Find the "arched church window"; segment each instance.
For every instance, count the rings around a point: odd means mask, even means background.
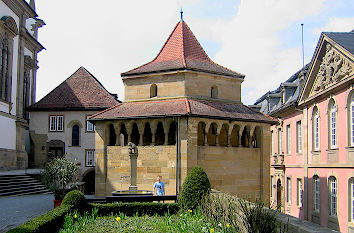
[[[216,86],[212,86],[211,89],[211,98],[216,98],[214,99],[218,98],[218,88]]]
[[[157,85],[156,84],[152,84],[150,88],[150,98],[158,96],[157,95]]]
[[[1,54],[0,61],[0,99],[2,99],[6,101],[9,101],[9,88],[10,90],[9,84],[10,86],[9,79],[9,48],[7,39],[3,39],[0,45],[1,45],[1,51],[0,56]]]
[[[80,143],[80,129],[79,125],[75,124],[72,128],[72,146],[81,146],[79,145]]]

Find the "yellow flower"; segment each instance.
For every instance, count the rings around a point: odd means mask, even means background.
[[[226,224],[226,227],[229,228],[230,226],[230,224]]]
[[[214,233],[214,229],[212,227],[210,230],[211,233]]]
[[[192,213],[191,212],[193,211],[189,209],[188,208],[188,212]]]
[[[77,218],[77,214],[76,214],[72,217]]]
[[[116,221],[120,221],[121,219],[122,218],[118,217],[117,216]]]

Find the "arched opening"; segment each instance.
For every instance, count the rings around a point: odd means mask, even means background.
[[[258,126],[257,126],[254,131],[254,133],[252,139],[252,146],[255,148],[260,148],[261,146],[261,128]]]
[[[150,88],[150,98],[158,96],[157,95],[157,85],[156,84],[152,84]]]
[[[200,146],[204,145],[205,141],[204,142],[205,138],[205,130],[206,124],[203,122],[199,122],[198,125],[198,136],[197,141],[198,139],[198,145]]]
[[[72,128],[72,146],[80,146],[80,129],[79,125],[75,124]]]
[[[145,124],[143,136],[143,144],[144,146],[151,145],[152,143],[152,136],[150,124],[148,122],[146,123]]]
[[[115,146],[116,142],[116,135],[115,130],[113,124],[110,124],[109,127],[109,142],[108,146]]]
[[[216,98],[214,99],[218,98],[218,88],[216,86],[212,86],[211,89],[211,98]]]
[[[88,171],[84,176],[82,180],[84,183],[85,181],[84,188],[84,194],[87,195],[94,195],[95,191],[95,169],[91,169],[93,170]]]
[[[175,145],[176,143],[176,133],[177,125],[175,121],[173,121],[170,125],[168,135],[168,145]]]
[[[242,147],[249,147],[249,133],[247,127],[244,127],[241,138],[241,143]]]
[[[216,145],[217,129],[217,125],[214,123],[212,123],[209,128],[207,137],[207,141],[209,146],[214,146]]]
[[[163,126],[162,122],[158,122],[156,130],[155,139],[156,146],[157,145],[164,145],[165,141],[165,135]]]
[[[282,198],[281,190],[282,186],[281,188],[281,182],[279,178],[277,181],[277,209],[280,210],[281,208],[282,203],[281,196]]]
[[[223,124],[221,130],[220,129],[219,141],[219,145],[222,146],[227,146],[228,144],[228,126],[225,124]]]
[[[136,123],[134,123],[132,127],[131,142],[135,144],[135,145],[139,145],[139,142],[140,136],[138,127]]]
[[[120,145],[122,146],[126,146],[128,142],[128,136],[127,131],[125,125],[126,124],[121,124],[120,131]]]
[[[240,126],[238,125],[234,125],[232,130],[231,133],[230,143],[232,147],[238,147],[239,145],[239,136]]]

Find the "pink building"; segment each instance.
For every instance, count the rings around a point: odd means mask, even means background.
[[[272,139],[271,170],[271,203],[286,213],[342,232],[354,232],[354,80],[354,32],[346,33],[322,33],[311,62],[285,82],[276,90],[267,93],[258,100],[253,107],[258,108],[260,111],[279,119],[279,124],[271,126]]]

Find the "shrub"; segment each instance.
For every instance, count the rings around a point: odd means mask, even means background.
[[[179,198],[179,202],[181,206],[181,208],[186,209],[194,209],[198,206],[200,205],[202,200],[205,195],[210,193],[210,183],[207,175],[201,167],[197,166],[190,171],[190,172],[187,176],[183,184],[181,193]]]
[[[25,233],[40,232],[38,233],[45,232],[55,232],[60,229],[63,223],[65,216],[73,210],[73,206],[69,205],[62,205],[58,207],[41,216],[31,220],[9,231],[11,233]]]
[[[176,203],[110,203],[104,204],[94,203],[90,204],[91,208],[96,208],[98,212],[98,215],[103,216],[113,214],[118,214],[122,213],[128,216],[132,216],[136,215],[140,216],[147,215],[152,216],[156,214],[158,215],[173,214],[177,213],[179,210],[179,205]]]
[[[78,209],[84,209],[86,206],[87,205],[85,197],[83,193],[77,190],[73,190],[66,194],[63,200],[62,204],[65,205],[71,205]]]

